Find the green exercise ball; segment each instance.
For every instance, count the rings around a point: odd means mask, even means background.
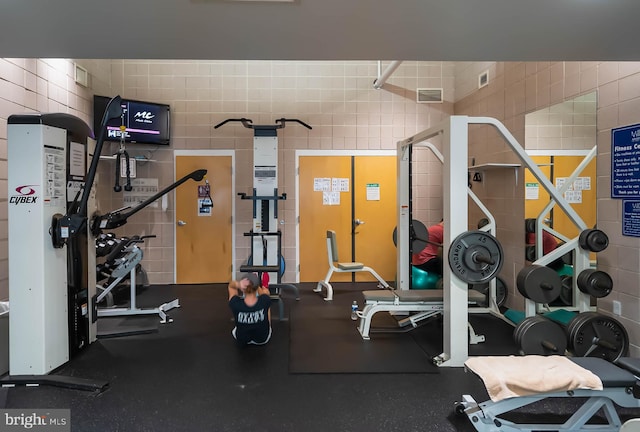
[[[436,289],[438,280],[440,279],[440,275],[430,273],[423,270],[412,265],[412,289]]]

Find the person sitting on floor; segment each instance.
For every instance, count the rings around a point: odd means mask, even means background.
[[[412,254],[412,265],[432,274],[443,275],[442,247],[441,247],[443,240],[443,219],[439,223],[431,226],[428,229],[428,238],[429,242],[423,250]]]
[[[244,346],[249,344],[260,345],[266,344],[270,339],[272,332],[270,321],[270,311],[271,301],[269,289],[261,286],[260,281],[257,275],[252,273],[247,273],[239,281],[233,280],[228,284],[229,300],[229,305],[234,317],[236,325],[232,331],[232,334],[239,346]]]

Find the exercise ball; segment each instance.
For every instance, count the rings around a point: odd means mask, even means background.
[[[440,279],[440,275],[430,273],[412,265],[412,280],[411,289],[436,289],[438,280]]]

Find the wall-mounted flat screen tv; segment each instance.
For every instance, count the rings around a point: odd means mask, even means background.
[[[126,99],[122,99],[123,116],[109,121],[106,127],[106,141],[121,141],[121,125],[125,126],[124,136],[125,142],[161,145],[170,145],[170,105]],[[107,105],[111,98],[97,95],[94,98],[94,136],[99,137],[101,122]]]

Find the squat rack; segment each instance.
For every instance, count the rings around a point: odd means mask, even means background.
[[[443,301],[444,305],[443,322],[443,352],[433,360],[442,367],[462,367],[469,356],[468,349],[468,284],[449,270],[449,248],[453,241],[461,234],[468,230],[468,162],[469,124],[484,124],[494,126],[525,167],[529,169],[534,176],[576,226],[581,230],[586,229],[586,224],[542,172],[535,162],[530,158],[515,138],[501,122],[494,118],[486,117],[451,116],[440,124],[397,142],[398,159],[398,243],[397,248],[398,288],[407,290],[409,278],[410,250],[409,224],[410,220],[409,183],[409,153],[413,145],[438,137],[442,138],[443,158],[444,233],[443,244],[444,273],[443,278]],[[574,270],[576,274],[589,267],[589,253],[577,246],[577,240],[574,239],[559,248],[559,254],[575,250]],[[589,303],[590,297],[583,293],[576,293],[576,304],[581,311]]]

